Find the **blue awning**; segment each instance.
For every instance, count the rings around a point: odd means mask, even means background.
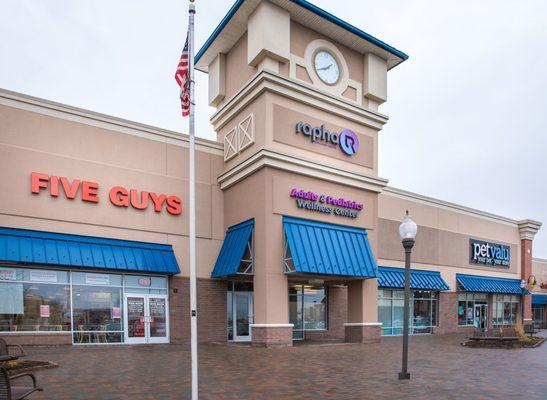
[[[0,227],[0,262],[9,262],[87,268],[169,274],[176,274],[180,271],[171,245],[159,244],[93,237]]]
[[[498,278],[474,275],[456,274],[457,281],[464,291],[489,293],[512,294],[523,294],[520,287],[521,281],[518,279]],[[529,294],[529,292],[525,290],[525,294]]]
[[[368,240],[366,230],[361,229],[288,217],[283,217],[284,231],[292,259],[293,272],[312,274],[372,278],[377,277],[377,269],[373,254]]]
[[[252,234],[254,223],[254,219],[252,219],[228,228],[222,247],[211,275],[212,278],[224,277],[238,274],[238,270],[246,249],[247,244]]]
[[[411,289],[432,290],[449,290],[449,287],[445,281],[441,277],[440,272],[423,270],[411,269],[410,280],[410,285]],[[404,289],[405,281],[405,269],[399,268],[380,266],[378,269],[378,287],[395,288],[399,288]]]
[[[547,294],[532,294],[532,304],[535,305],[547,305]]]

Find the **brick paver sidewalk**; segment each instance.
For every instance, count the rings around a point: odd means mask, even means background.
[[[336,344],[332,345],[302,345],[284,349],[259,349],[241,345],[212,344],[200,345],[200,399],[400,399],[547,399],[547,344],[535,349],[515,350],[489,349],[470,349],[459,346],[464,337],[455,335],[411,336],[410,370],[413,378],[407,382],[399,382],[396,377],[400,367],[401,338],[384,338],[381,344],[369,345]],[[36,400],[45,399],[186,399],[189,395],[190,364],[188,345],[151,345],[147,346],[85,346],[29,348],[30,358],[51,360],[60,364],[60,368],[37,372],[39,383],[45,387],[45,393],[31,397]]]

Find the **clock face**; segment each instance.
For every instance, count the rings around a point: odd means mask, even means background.
[[[325,83],[329,85],[335,84],[338,80],[340,76],[340,72],[338,63],[332,54],[326,51],[322,50],[317,52],[315,56],[314,63],[315,70],[320,79]]]

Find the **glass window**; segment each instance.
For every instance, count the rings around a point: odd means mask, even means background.
[[[0,267],[0,331],[70,331],[70,310],[69,297],[70,289],[68,283],[68,273],[64,271]]]
[[[327,321],[326,317],[327,307],[327,297],[325,288],[321,286],[314,286],[298,284],[290,284],[289,289],[289,311],[290,323],[294,324],[293,331],[293,338],[298,339],[302,339],[304,330],[322,330],[327,329]]]
[[[398,335],[403,333],[404,313],[404,299],[398,299],[394,298],[393,301],[393,335]]]
[[[392,300],[388,299],[380,298],[378,301],[378,316],[379,320],[382,324],[382,330],[384,335],[388,335],[392,334],[392,325],[393,327],[392,318]]]
[[[227,290],[227,328],[228,340],[233,340],[233,298],[232,300],[233,293],[231,289]]]
[[[493,319],[493,323],[495,326],[512,325],[516,323],[518,317],[519,301],[519,297],[512,295],[494,295],[493,300],[494,306]]]
[[[410,312],[410,316],[409,320],[410,326],[410,333],[418,334],[421,333],[431,333],[431,327],[437,325],[438,321],[438,291],[415,290],[411,293]],[[404,290],[393,290],[381,289],[379,292],[378,307],[379,321],[382,322],[382,334],[387,335],[397,335],[403,333],[404,310]]]
[[[120,335],[112,333],[123,331],[122,292],[122,288],[91,286],[81,286],[75,285],[73,288],[72,302],[73,306],[73,324],[75,343],[107,343],[120,341]]]
[[[417,333],[431,333],[431,301],[427,300],[419,299],[414,299],[413,304],[413,311],[412,328],[411,332],[416,334]]]

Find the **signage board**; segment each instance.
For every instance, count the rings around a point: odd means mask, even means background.
[[[120,319],[121,317],[121,308],[119,307],[112,307],[112,318],[115,319]]]
[[[107,274],[85,273],[85,283],[89,285],[110,285],[110,276]]]
[[[503,268],[510,268],[510,247],[506,245],[483,241],[482,240],[470,239],[469,242],[469,260],[470,264],[486,265]]]
[[[151,285],[151,278],[147,277],[143,277],[138,279],[138,284],[141,286],[150,287]]]
[[[49,195],[56,198],[62,196],[70,200],[76,199],[78,196],[83,202],[96,203],[100,203],[100,184],[96,182],[92,182],[78,179],[73,179],[40,173],[31,172],[31,193],[38,195],[44,191],[49,191]],[[108,197],[110,202],[113,206],[129,208],[130,207],[137,210],[145,210],[151,207],[158,213],[165,211],[172,215],[180,215],[182,212],[181,200],[178,196],[163,194],[130,188],[129,189],[122,186],[112,186],[108,191]]]
[[[0,280],[15,280],[17,279],[16,270],[17,269],[9,268],[0,268]]]
[[[30,270],[29,279],[30,281],[41,282],[57,283],[58,281],[57,271],[39,270]]]
[[[50,306],[48,305],[40,305],[40,317],[43,318],[49,318],[50,316]]]
[[[298,208],[306,209],[312,211],[350,218],[357,218],[360,211],[364,210],[364,205],[355,201],[323,194],[317,194],[313,192],[293,188],[290,192],[290,197],[296,199],[296,204]]]
[[[344,129],[340,133],[332,132],[325,128],[325,125],[317,126],[314,127],[307,123],[301,121],[296,124],[295,130],[297,134],[301,134],[309,138],[312,143],[322,144],[323,145],[334,148],[339,147],[343,153],[349,156],[355,155],[359,149],[359,140],[356,134],[352,131],[348,129]]]

